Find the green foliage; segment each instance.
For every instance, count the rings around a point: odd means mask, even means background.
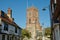
[[[48,27],[46,28],[45,29],[45,34],[46,36],[51,34],[51,29],[52,28]]]
[[[25,35],[28,39],[29,38],[31,37],[31,33],[27,30],[23,29],[22,32],[22,38],[25,38]]]

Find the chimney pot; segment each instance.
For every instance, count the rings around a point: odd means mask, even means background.
[[[12,11],[9,7],[8,10],[8,14],[7,14],[9,18],[12,18]]]

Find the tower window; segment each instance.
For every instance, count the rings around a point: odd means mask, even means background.
[[[35,22],[37,22],[37,19],[35,19]]]
[[[31,19],[29,19],[29,25],[31,23]]]

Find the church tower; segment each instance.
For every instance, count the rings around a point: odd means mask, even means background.
[[[36,37],[37,33],[36,32],[37,30],[41,31],[43,29],[40,27],[39,18],[38,9],[32,6],[33,7],[28,8],[27,11],[27,17],[26,24],[26,28],[30,33],[31,31],[32,37],[34,40],[36,40],[34,38]]]

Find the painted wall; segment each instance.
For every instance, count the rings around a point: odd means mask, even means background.
[[[18,36],[21,36],[21,29],[17,27],[17,33],[15,33],[15,26],[13,26],[9,24],[8,25],[8,31],[5,31],[4,28],[4,22],[1,22],[2,26],[0,26],[0,29],[2,29],[1,32],[3,33],[7,33],[3,35],[5,35],[5,40],[7,40],[7,34],[14,34],[17,38],[17,39],[21,38]],[[2,35],[4,34],[0,34],[0,40],[2,40]],[[11,35],[9,35],[9,38],[13,36]]]
[[[60,36],[59,29],[59,25],[58,24],[54,25],[56,26],[54,30],[55,34],[55,38],[56,40],[60,40]]]
[[[20,35],[21,30],[18,28],[17,29],[17,33],[15,33],[15,27],[11,25],[8,24],[8,31],[5,31],[4,28],[4,22],[2,22],[2,32],[4,33],[11,34]]]

